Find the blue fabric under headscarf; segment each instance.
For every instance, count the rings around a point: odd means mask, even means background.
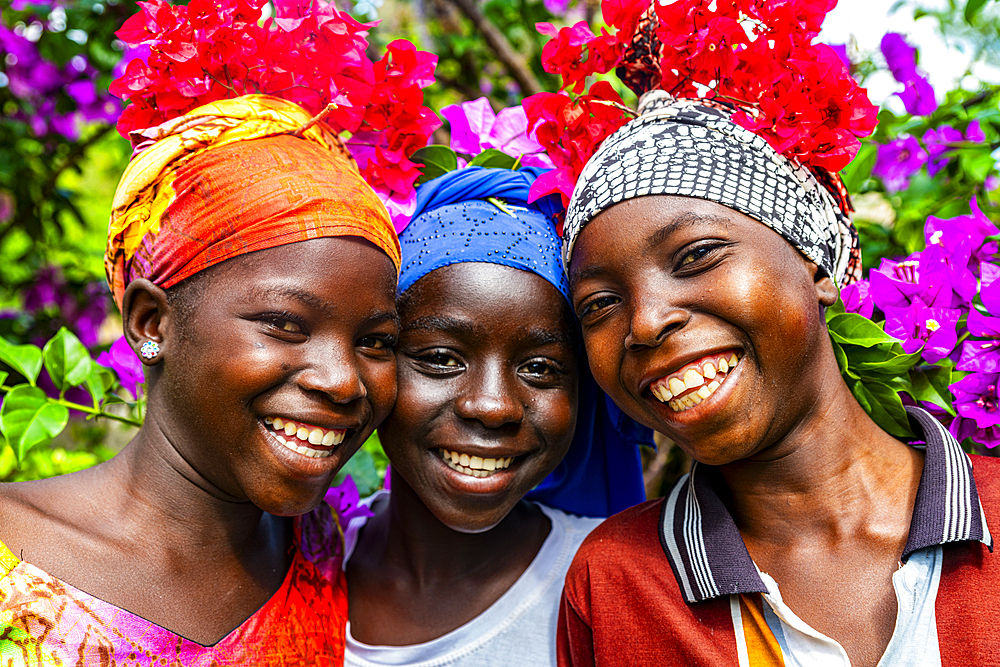
[[[398,288],[401,295],[419,279],[438,268],[464,262],[494,263],[535,273],[554,285],[569,303],[570,297],[560,258],[560,240],[555,232],[553,216],[562,209],[557,197],[549,197],[528,205],[529,186],[546,170],[529,166],[516,170],[467,167],[429,181],[418,188],[416,209],[411,221],[399,236],[402,250],[402,265]],[[639,444],[653,445],[652,431],[624,415],[595,382],[581,350],[579,407],[576,433],[564,461],[526,497],[583,517],[606,517],[645,500]],[[486,198],[497,198],[513,215],[506,213]]]

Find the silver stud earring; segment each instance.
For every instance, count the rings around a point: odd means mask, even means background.
[[[151,360],[157,356],[160,350],[159,344],[154,341],[145,341],[140,348],[140,354],[144,359]]]

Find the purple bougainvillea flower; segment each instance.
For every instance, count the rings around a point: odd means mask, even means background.
[[[38,271],[30,285],[22,291],[22,298],[23,306],[26,311],[33,312],[44,310],[52,306],[62,307],[69,306],[65,292],[66,284],[60,269],[55,266],[47,266]]]
[[[986,138],[985,133],[984,133],[978,120],[973,120],[966,129],[965,136],[966,141],[978,143],[985,142]]]
[[[886,60],[888,67],[897,81],[903,81],[911,77],[916,71],[916,49],[909,45],[899,33],[888,33],[883,36],[880,45],[881,50]]]
[[[887,144],[878,146],[876,163],[872,170],[873,175],[880,178],[888,191],[893,192],[904,190],[909,186],[909,178],[926,163],[928,156],[917,140],[911,136],[896,139]]]
[[[907,113],[914,115],[928,115],[937,109],[934,91],[925,75],[916,66],[917,50],[909,45],[899,33],[887,33],[881,40],[881,49],[891,73],[896,80],[904,85],[904,90],[897,94],[903,102]]]
[[[980,275],[981,285],[979,294],[983,304],[990,314],[1000,315],[1000,283],[997,283],[997,279],[1000,278],[1000,266],[987,262],[982,262],[980,266]]]
[[[441,110],[441,115],[449,121],[451,129],[451,148],[459,153],[476,155],[487,149],[497,149],[514,157],[521,156],[521,163],[528,166],[553,167],[552,163],[537,140],[533,132],[529,131],[527,118],[522,106],[504,108],[498,115],[494,113],[486,97],[456,105],[448,105]]]
[[[954,148],[948,144],[960,142],[963,138],[959,131],[947,125],[944,125],[936,129],[930,129],[922,137],[928,155],[927,168],[929,175],[933,177],[946,166],[950,158],[949,152]]]
[[[913,254],[901,261],[883,259],[879,267],[870,273],[870,292],[877,307],[884,311],[888,308],[909,306],[916,300],[929,307],[967,309],[976,291],[976,278],[967,267],[968,257],[960,247],[956,253],[949,253],[939,246],[935,245]]]
[[[340,485],[331,487],[325,495],[324,499],[337,514],[340,518],[342,527],[346,526],[353,517],[371,517],[375,514],[367,507],[360,504],[360,495],[356,484],[350,475],[346,475],[344,480]]]
[[[142,365],[138,357],[127,342],[126,338],[122,336],[112,344],[109,350],[100,354],[96,360],[100,364],[111,369],[116,373],[123,388],[127,390],[134,398],[139,398],[140,386],[144,381]]]
[[[904,90],[896,94],[902,101],[907,112],[912,115],[931,115],[938,107],[935,96],[935,92],[926,76],[919,75],[904,83]]]
[[[975,275],[979,274],[980,264],[998,253],[998,244],[994,241],[986,241],[987,237],[997,235],[1000,231],[980,209],[976,197],[973,197],[970,206],[972,214],[948,219],[940,219],[932,216],[925,222],[925,238],[928,246],[934,245],[939,246],[955,256],[963,256],[967,254],[969,258],[968,267]]]
[[[569,4],[569,0],[544,0],[544,5],[547,11],[548,11],[552,14],[559,16],[563,15],[567,11]]]
[[[971,335],[978,338],[984,338],[988,340],[968,340],[963,343],[960,359],[956,366],[957,370],[981,372],[1000,372],[1000,319],[986,316],[973,309],[969,313],[967,326]]]
[[[886,309],[885,332],[901,341],[904,351],[909,354],[918,351],[923,347],[922,357],[929,363],[935,363],[948,356],[957,346],[957,323],[962,314],[962,310],[946,308],[929,308],[917,299],[907,307],[891,307]]]
[[[843,300],[846,312],[860,314],[865,317],[870,319],[873,315],[875,303],[870,293],[870,284],[868,280],[862,280],[846,286],[841,291],[841,299]]]
[[[998,397],[997,388],[1000,377],[999,373],[973,373],[948,386],[955,398],[954,406],[961,417],[974,420],[978,428],[987,428],[1000,425],[1000,397]]]
[[[954,418],[948,428],[950,433],[960,442],[970,437],[976,442],[981,444],[988,448],[993,448],[1000,444],[1000,428],[995,427],[979,428],[975,420],[959,416]]]
[[[991,173],[985,180],[984,185],[986,191],[991,192],[997,189],[1000,185],[1000,177]]]

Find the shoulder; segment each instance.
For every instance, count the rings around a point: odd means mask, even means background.
[[[612,516],[595,527],[584,542],[578,553],[578,558],[585,558],[600,562],[609,558],[613,560],[624,551],[635,554],[644,554],[654,546],[654,554],[662,556],[659,544],[658,529],[664,501],[663,498],[645,502]]]
[[[596,587],[602,588],[613,585],[620,585],[634,579],[641,579],[646,572],[657,571],[674,576],[660,544],[658,527],[664,499],[656,499],[630,508],[605,520],[590,533],[581,545],[567,575],[567,595],[581,594]]]
[[[971,455],[973,474],[978,492],[981,498],[985,497],[989,498],[995,502],[1000,501],[1000,458],[976,455]]]

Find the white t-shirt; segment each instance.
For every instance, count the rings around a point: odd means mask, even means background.
[[[462,626],[432,641],[408,646],[369,646],[353,639],[348,622],[345,667],[411,666],[416,667],[489,667],[497,665],[527,667],[556,665],[556,630],[559,605],[566,573],[581,542],[603,520],[576,516],[536,503],[551,522],[551,530],[539,551],[527,569],[503,595],[481,614]],[[352,555],[359,530],[368,519],[356,518],[351,521],[345,534],[345,565]],[[382,492],[365,500],[367,504],[388,492]]]

